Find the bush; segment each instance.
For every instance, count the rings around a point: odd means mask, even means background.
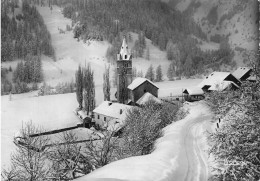
[[[260,115],[260,83],[259,80],[255,83],[244,83],[240,90],[221,93],[223,92],[214,92],[209,94],[208,101],[217,118],[225,118],[220,129],[210,135],[210,139],[214,143],[209,152],[214,154],[215,159],[218,163],[219,167],[213,169],[218,173],[214,176],[220,180],[238,180],[260,180],[260,142],[259,137],[260,127],[260,123],[259,119]]]
[[[171,123],[176,120],[176,116],[178,107],[174,105],[166,103],[160,104],[150,101],[141,108],[134,108],[129,111],[127,115],[126,122],[126,126],[124,127],[122,136],[123,140],[123,149],[124,155],[121,157],[127,157],[141,155],[150,154],[153,149],[154,144],[156,139],[157,139],[161,136],[161,132],[162,128],[163,128]]]

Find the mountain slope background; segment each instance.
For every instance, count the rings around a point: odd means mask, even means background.
[[[134,41],[133,46],[131,47],[134,58],[145,57],[145,52],[147,52],[147,47],[142,37],[143,36],[148,39],[161,50],[167,52],[167,57],[171,64],[170,67],[176,76],[184,76],[188,77],[200,74],[206,74],[211,71],[221,70],[226,71],[232,70],[238,66],[243,66],[248,64],[247,55],[257,49],[257,11],[257,1],[237,1],[233,0],[229,1],[217,0],[210,1],[206,0],[168,0],[163,1],[149,0],[136,1],[132,0],[127,1],[123,0],[114,1],[110,0],[105,1],[99,0],[78,0],[72,4],[69,0],[53,1],[58,6],[62,7],[64,16],[72,19],[73,24],[77,24],[74,30],[74,37],[86,41],[92,39],[100,41],[106,40],[113,45],[107,53],[109,59],[115,60],[116,50],[120,49],[120,43],[124,35],[128,36],[132,32],[139,34],[138,39]]]
[[[252,51],[256,51],[258,46],[257,36],[258,32],[258,5],[257,0],[244,1],[242,0],[231,0],[227,1],[223,0],[182,0],[184,1],[176,0],[170,0],[166,1],[171,7],[180,11],[194,19],[195,22],[198,23],[204,33],[207,34],[207,40],[212,43],[219,43],[220,37],[227,36],[229,40],[228,40],[231,47],[235,52],[234,59],[239,67],[248,63],[243,54]],[[212,46],[206,46],[203,42],[202,49],[210,49]]]

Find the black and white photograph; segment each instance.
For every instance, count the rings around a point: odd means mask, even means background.
[[[179,181],[260,181],[260,72],[259,23],[260,11],[259,0],[1,0],[1,181]]]

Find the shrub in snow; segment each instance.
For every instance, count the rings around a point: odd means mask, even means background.
[[[1,175],[4,180],[47,180],[49,173],[49,169],[46,155],[49,149],[44,149],[43,151],[39,151],[39,149],[46,145],[49,141],[48,137],[44,136],[38,137],[28,137],[32,134],[38,133],[42,130],[34,126],[30,123],[28,123],[21,129],[18,141],[21,142],[17,146],[16,152],[11,156],[11,168],[8,170],[3,170]]]
[[[127,115],[126,122],[126,126],[124,127],[122,136],[123,140],[122,152],[120,153],[122,158],[133,156],[149,154],[153,150],[153,146],[156,139],[157,139],[161,136],[161,132],[162,128],[176,120],[176,114],[178,109],[177,106],[168,103],[158,104],[152,101],[150,101],[141,108],[134,108],[129,111]]]
[[[212,109],[218,118],[225,118],[219,129],[214,133],[210,135],[213,145],[210,151],[214,156],[220,167],[212,168],[218,172],[214,177],[220,180],[260,180],[260,139],[259,135],[260,131],[260,83],[258,79],[256,83],[244,83],[240,90],[227,92],[223,93],[219,92],[214,92],[209,94],[208,101]]]

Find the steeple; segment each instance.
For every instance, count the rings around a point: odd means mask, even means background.
[[[130,52],[129,54],[128,46],[126,42],[126,41],[125,37],[124,37],[122,45],[120,51],[120,55],[122,60],[130,60],[131,56]]]
[[[132,81],[132,57],[129,51],[126,41],[125,36],[123,40],[123,42],[118,55],[117,53],[117,98],[119,103],[121,103],[126,104],[129,98],[129,92],[127,88],[131,83]]]

